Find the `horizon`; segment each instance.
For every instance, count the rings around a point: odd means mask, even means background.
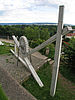
[[[26,23],[21,23],[23,22],[19,23],[15,23],[17,22],[13,23],[9,22],[11,23],[0,23],[0,25],[16,25],[14,24],[18,25],[22,25],[21,24],[23,25],[26,24],[30,25],[28,24],[33,25],[33,24],[36,25],[58,25],[58,23],[54,23],[50,22],[52,23],[48,22],[38,22]],[[66,25],[75,26],[75,25],[69,24],[63,24]]]

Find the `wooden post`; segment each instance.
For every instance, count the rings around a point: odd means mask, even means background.
[[[59,9],[59,13],[58,26],[57,30],[56,43],[55,53],[54,62],[53,70],[52,77],[51,85],[50,94],[52,96],[56,95],[55,94],[57,81],[59,68],[60,58],[61,50],[62,40],[62,36],[63,22],[63,18],[64,6],[60,6]]]
[[[14,42],[14,49],[15,53],[17,53],[16,48],[16,44]]]

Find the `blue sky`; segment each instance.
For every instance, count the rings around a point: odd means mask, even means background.
[[[64,24],[73,24],[75,25],[75,0],[0,0],[0,23],[25,23],[40,22],[52,22],[57,23],[58,21],[58,15],[59,5],[63,5],[65,6],[64,13]]]

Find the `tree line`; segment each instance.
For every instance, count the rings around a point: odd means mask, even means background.
[[[19,36],[19,37],[23,35],[25,36],[30,40],[37,40],[38,39],[47,40],[48,38],[56,33],[56,26],[49,26],[45,25],[47,26],[41,25],[37,26],[39,25],[3,25],[5,26],[0,25],[0,35],[3,36],[10,36],[11,38],[12,35]]]
[[[43,42],[48,39],[53,35],[56,33],[57,26],[51,25],[3,25],[5,26],[0,25],[0,36],[7,36],[12,37],[12,35],[18,36],[18,38],[23,35],[26,36],[29,42],[29,46],[32,48],[34,48],[39,45]],[[49,55],[46,56],[53,58],[52,59],[54,58],[54,44],[52,44],[47,46],[43,49],[39,51],[43,54],[45,54],[46,50],[46,48],[49,48],[49,53],[50,51]]]

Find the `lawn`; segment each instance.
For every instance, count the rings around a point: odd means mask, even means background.
[[[8,100],[8,99],[3,90],[0,84],[0,100]]]
[[[39,68],[41,69],[37,72],[41,79],[44,84],[44,87],[42,88],[41,89],[31,75],[30,78],[22,84],[23,86],[24,87],[33,95],[38,99],[36,100],[75,100],[75,96],[69,88],[68,90],[66,86],[66,88],[62,85],[63,81],[60,79],[62,78],[58,78],[57,90],[55,96],[53,97],[50,96],[50,91],[51,77],[51,67],[49,63],[48,63],[44,64],[45,65],[41,68]]]
[[[0,44],[0,55],[3,54],[9,54],[10,53],[10,49],[13,49],[12,45],[11,47],[12,44],[4,42],[3,43],[5,44],[1,46]]]
[[[69,65],[63,62],[60,64],[60,71],[63,76],[72,82],[75,83],[75,73],[73,72],[72,71],[70,67],[67,66]]]

